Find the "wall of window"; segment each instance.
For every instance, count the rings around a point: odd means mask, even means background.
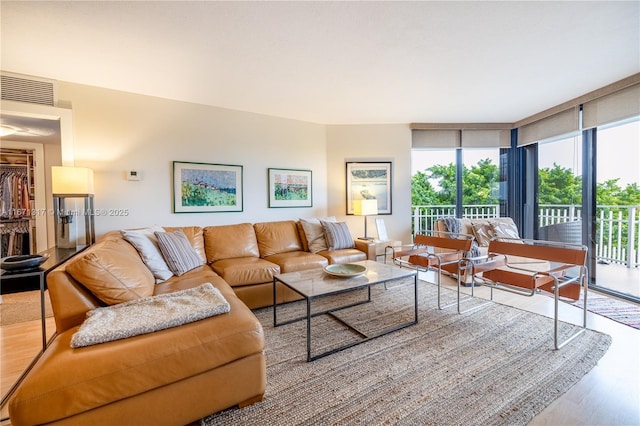
[[[433,224],[439,217],[450,216],[471,218],[498,217],[506,204],[506,163],[501,155],[510,146],[511,132],[511,124],[486,124],[434,125],[427,124],[412,126],[412,176],[413,234],[433,228]]]
[[[456,124],[412,123],[412,175],[413,233],[431,229],[434,221],[440,216],[475,217],[511,216],[523,237],[583,244],[589,248],[590,285],[623,297],[640,299],[640,175],[640,73],[629,77],[514,123]],[[622,277],[614,278],[605,272],[610,265],[626,268]],[[635,283],[635,287],[614,288],[613,282]],[[490,211],[486,210],[497,201],[498,205]]]
[[[524,202],[518,207],[522,209],[521,234],[547,240],[587,245],[589,252],[590,287],[640,302],[640,268],[638,255],[640,244],[640,172],[638,168],[640,157],[640,84],[627,81],[625,87],[614,87],[609,91],[588,95],[584,101],[562,107],[535,120],[517,126],[517,146],[525,158],[523,170],[518,175],[521,187],[525,189]]]
[[[536,221],[533,225],[537,232],[536,239],[582,244],[582,168],[583,161],[582,152],[582,138],[579,133],[571,136],[540,142],[538,146],[537,177],[537,214],[533,215]]]
[[[594,179],[596,183],[595,196],[596,203],[594,219],[595,225],[593,231],[591,246],[595,253],[596,262],[592,272],[592,286],[598,289],[612,292],[640,300],[640,120],[640,116],[635,118],[598,127],[596,131]]]
[[[414,211],[414,233],[424,230],[432,230],[434,221],[443,216],[453,216],[463,218],[490,218],[504,215],[507,191],[505,161],[501,161],[501,155],[505,156],[506,149],[494,148],[459,148],[435,150],[412,149],[412,204]]]

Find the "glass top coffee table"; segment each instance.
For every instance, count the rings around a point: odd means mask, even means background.
[[[367,270],[361,275],[353,277],[338,277],[329,274],[322,269],[314,269],[280,274],[274,276],[273,285],[273,294],[274,298],[273,315],[274,327],[281,326],[306,319],[307,337],[307,361],[309,362],[390,333],[413,325],[418,322],[418,300],[417,271],[408,269],[403,269],[377,262],[367,260],[353,263],[366,266]],[[377,285],[384,284],[386,289],[389,282],[412,278],[412,283],[414,287],[413,296],[413,316],[412,320],[393,325],[380,331],[370,334],[362,331],[336,316],[335,312],[360,305],[372,302],[371,288]],[[348,343],[317,354],[312,355],[312,335],[311,330],[312,318],[326,314],[353,331],[361,337],[356,341]],[[278,306],[276,302],[278,282],[302,296],[306,304],[306,315],[278,323],[277,316]],[[312,302],[320,298],[353,292],[362,289],[366,290],[367,294],[366,300],[357,301],[312,313]],[[286,309],[286,304],[279,308]]]

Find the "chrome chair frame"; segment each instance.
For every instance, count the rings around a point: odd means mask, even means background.
[[[480,264],[468,263],[460,266],[470,268],[473,282],[491,289],[491,302],[493,298],[493,290],[497,289],[529,297],[536,295],[541,288],[547,291],[553,291],[554,299],[554,346],[557,351],[583,333],[587,326],[587,315],[588,271],[586,265],[588,250],[584,245],[525,239],[494,238],[490,241],[488,260]],[[583,295],[583,303],[581,308],[583,311],[581,328],[559,343],[559,303],[563,289],[571,290],[566,286],[576,284],[580,287],[577,293],[579,298],[581,290]],[[509,255],[550,262],[559,264],[544,271],[535,271],[510,264]],[[483,274],[502,269],[504,271],[514,271],[511,276],[519,275],[520,284],[528,282],[529,287],[523,287],[514,281],[508,282],[501,280],[495,280]],[[567,270],[578,268],[578,275],[573,277],[567,275]],[[468,310],[460,312],[460,305],[458,309],[460,313],[468,312],[480,308],[485,304]],[[502,277],[510,277],[506,272]],[[460,291],[460,281],[458,281],[458,291]]]
[[[394,247],[389,246],[393,263],[398,266],[409,268],[422,272],[432,271],[436,273],[436,283],[431,283],[437,286],[437,308],[441,310],[461,303],[474,297],[474,288],[472,285],[471,296],[460,300],[460,293],[456,301],[443,306],[441,298],[441,273],[451,274],[452,272],[443,268],[448,265],[454,265],[458,281],[458,289],[460,288],[461,262],[472,259],[468,258],[474,237],[467,234],[457,234],[441,231],[433,231],[415,235],[413,244]],[[420,258],[425,258],[424,262],[418,263],[412,262],[412,257],[414,261]],[[439,252],[437,250],[447,250]]]

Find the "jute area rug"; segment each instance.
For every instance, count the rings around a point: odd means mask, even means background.
[[[312,362],[306,363],[306,321],[273,328],[272,308],[255,311],[264,328],[266,341],[267,385],[264,401],[241,409],[232,408],[203,419],[202,425],[346,425],[350,424],[463,425],[504,425],[525,424],[555,399],[566,391],[594,366],[612,343],[610,336],[590,330],[560,350],[554,350],[552,336],[553,324],[552,319],[495,303],[473,313],[458,315],[454,307],[441,311],[436,308],[434,285],[419,282],[419,320],[418,324]],[[382,285],[373,290],[373,302],[343,311],[340,316],[370,331],[395,321],[410,318],[413,313],[412,285],[386,290]],[[321,316],[312,320],[314,353],[355,337],[334,320]],[[296,303],[279,308],[278,316],[301,314],[302,304]],[[574,330],[574,326],[563,324],[560,333],[564,335]],[[445,289],[447,298],[452,299],[455,293]]]
[[[2,303],[0,303],[0,325],[5,326],[28,321],[39,320],[41,316],[40,290],[30,291],[6,294],[2,294]],[[48,296],[48,291],[45,291],[45,317],[49,317],[53,315],[50,300]]]

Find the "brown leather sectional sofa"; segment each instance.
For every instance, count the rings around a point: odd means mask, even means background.
[[[248,223],[205,227],[203,231],[207,261],[213,270],[225,280],[233,289],[238,297],[251,309],[273,305],[273,274],[291,272],[325,266],[334,263],[346,263],[369,259],[375,260],[375,244],[362,240],[354,240],[355,248],[335,250],[324,250],[317,253],[309,252],[306,236],[300,222],[290,221],[256,223],[252,225]],[[283,297],[278,303],[294,300],[298,296],[279,287],[277,293]]]
[[[157,284],[134,247],[123,239],[119,231],[111,232],[80,255],[57,268],[48,275],[47,281],[58,334],[8,402],[12,425],[57,424],[87,425],[92,424],[185,424],[234,405],[244,406],[261,400],[266,386],[263,329],[250,309],[268,306],[273,302],[273,274],[320,267],[333,263],[342,263],[375,258],[375,245],[356,239],[356,248],[310,253],[308,249],[304,230],[298,221],[280,221],[251,224],[199,227],[164,228],[169,232],[181,229],[200,258],[201,266]],[[106,304],[80,281],[100,281],[103,274],[106,281],[115,277],[129,285],[151,286],[152,295],[157,295],[195,287],[208,282],[220,291],[231,307],[228,313],[150,333],[81,348],[71,348],[70,340],[91,310]],[[77,270],[88,260],[100,266],[96,270]],[[296,298],[296,294],[279,291],[282,295],[280,302]],[[107,288],[116,295],[120,289]]]

